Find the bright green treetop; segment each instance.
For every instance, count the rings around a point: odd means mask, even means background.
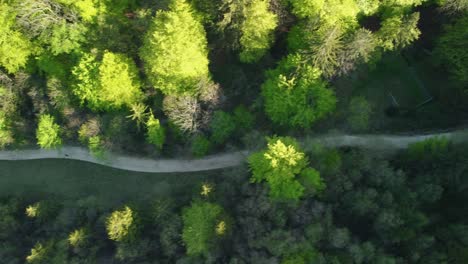
[[[331,25],[340,22],[356,24],[356,17],[360,11],[357,3],[353,0],[290,0],[292,7],[292,12],[300,18],[309,18],[320,17],[324,23]]]
[[[267,51],[273,42],[273,32],[278,23],[276,15],[269,10],[269,1],[263,0],[253,0],[246,4],[245,8],[242,10],[245,18],[241,26],[242,35],[240,38],[241,51],[240,56],[240,60],[244,62],[254,62],[259,60]]]
[[[34,53],[34,49],[32,43],[20,32],[14,29],[15,19],[16,14],[13,9],[13,8],[2,2],[0,5],[0,66],[2,66],[10,73],[14,73],[25,66],[30,55]]]
[[[128,106],[139,101],[141,99],[142,95],[140,88],[140,83],[138,77],[138,71],[134,62],[129,58],[122,54],[117,54],[105,51],[102,62],[99,68],[100,84],[101,84],[100,99],[104,105],[109,105],[113,108],[120,108],[125,105]]]
[[[223,219],[224,209],[220,206],[213,203],[196,201],[198,202],[193,202],[191,206],[183,209],[182,216],[184,225],[182,234],[182,238],[187,250],[187,255],[200,255],[208,253],[211,248],[216,242],[216,237],[225,233],[225,229],[223,232],[219,232],[219,226],[226,222]],[[224,229],[227,227],[224,225]]]
[[[149,29],[144,41],[144,45],[141,50],[141,56],[145,63],[145,68],[150,80],[155,87],[159,89],[165,94],[188,94],[193,95],[197,93],[197,85],[199,81],[209,75],[207,54],[208,56],[206,35],[201,22],[197,20],[193,14],[192,8],[183,0],[173,0],[169,11],[158,11]]]
[[[155,145],[158,149],[162,149],[162,147],[165,141],[165,131],[164,127],[162,127],[159,120],[157,119],[151,114],[148,119],[146,123],[147,131],[147,136],[146,134],[147,141],[151,144]]]
[[[304,194],[304,188],[295,178],[307,165],[307,159],[304,153],[300,151],[298,144],[294,139],[286,137],[284,138],[270,138],[268,141],[268,145],[267,150],[252,154],[248,159],[249,165],[252,171],[251,182],[259,182],[266,181],[270,188],[270,197],[277,199],[298,199]]]
[[[303,196],[305,190],[311,188],[315,191],[321,191],[325,186],[320,177],[320,174],[315,170],[311,168],[306,168],[308,163],[307,158],[300,148],[296,140],[289,137],[276,137],[272,138],[268,138],[268,142],[267,149],[253,154],[247,159],[252,172],[251,182],[259,182],[266,181],[270,188],[270,196],[275,199],[284,200],[296,200]]]
[[[73,92],[81,99],[82,103],[87,102],[90,108],[96,110],[101,110],[120,109],[125,106],[130,107],[135,103],[140,101],[143,95],[140,89],[140,82],[138,78],[138,71],[134,62],[129,58],[122,54],[118,54],[106,51],[103,55],[102,62],[98,62],[93,54],[84,54],[78,65],[73,70],[73,74],[75,78],[76,82]]]
[[[397,15],[387,18],[382,22],[382,26],[377,33],[380,41],[380,45],[386,50],[393,50],[403,48],[407,46],[413,42],[413,41],[418,39],[421,33],[417,26],[419,19],[419,12],[414,13],[409,15]]]
[[[135,240],[137,236],[138,232],[138,215],[130,207],[126,206],[121,210],[114,211],[107,219],[106,222],[106,227],[109,239],[119,242],[130,242]]]
[[[332,90],[327,88],[327,83],[320,78],[321,72],[313,67],[302,63],[302,58],[298,55],[290,55],[280,63],[277,68],[267,73],[267,79],[262,86],[262,95],[265,101],[265,111],[270,119],[275,123],[284,126],[293,126],[306,128],[311,126],[314,122],[330,113],[335,109],[336,99]]]
[[[36,136],[38,143],[41,147],[46,149],[59,147],[62,143],[62,138],[61,140],[60,134],[61,130],[59,125],[55,123],[54,117],[48,114],[44,114],[40,116],[37,130],[36,131]]]

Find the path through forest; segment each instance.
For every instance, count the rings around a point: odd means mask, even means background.
[[[141,172],[166,173],[171,172],[188,172],[205,171],[219,169],[236,166],[244,162],[249,150],[218,154],[205,157],[201,159],[160,159],[156,160],[152,159],[113,154],[107,154],[106,159],[101,159],[94,157],[86,148],[78,147],[65,146],[60,149],[54,150],[33,149],[25,150],[0,151],[0,160],[22,160],[45,159],[68,159],[79,160],[103,165],[119,169]],[[408,136],[398,135],[330,135],[319,135],[306,138],[299,140],[305,150],[310,150],[314,144],[320,144],[327,147],[332,147],[355,146],[372,149],[389,150],[393,150],[405,148],[410,144],[434,137],[445,137],[455,142],[468,141],[468,129],[463,129],[451,132]]]

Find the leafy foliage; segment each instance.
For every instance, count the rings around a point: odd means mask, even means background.
[[[211,139],[215,143],[220,144],[225,142],[232,134],[236,128],[236,125],[232,116],[228,113],[221,111],[215,111],[211,122],[211,130],[212,132]]]
[[[147,131],[147,141],[152,144],[155,145],[158,149],[162,149],[162,147],[165,141],[165,132],[166,134],[164,127],[162,127],[159,120],[157,119],[151,114],[149,118],[146,123]]]
[[[381,43],[380,44],[384,50],[392,50],[404,48],[417,39],[421,33],[417,27],[417,24],[419,20],[419,12],[414,13],[409,15],[397,15],[387,18],[382,22],[382,26],[379,31],[378,34]]]
[[[368,129],[369,125],[369,121],[370,115],[372,111],[371,107],[366,99],[362,97],[355,97],[351,99],[349,107],[349,114],[347,122],[353,131],[364,131]]]
[[[0,65],[4,67],[9,73],[15,73],[21,68],[25,66],[30,56],[35,53],[35,49],[31,42],[20,32],[14,28],[15,18],[16,12],[7,4],[2,1],[0,4]]]
[[[195,157],[199,158],[205,156],[209,151],[211,147],[211,143],[210,142],[205,136],[201,135],[197,135],[193,138],[191,146],[191,152]]]
[[[435,53],[450,74],[450,76],[456,86],[468,91],[468,53],[465,47],[468,45],[468,16],[463,16],[455,21],[453,25],[448,25],[445,29],[445,33],[439,38],[435,51]]]
[[[267,73],[267,79],[262,86],[262,95],[265,101],[265,111],[270,119],[275,123],[284,126],[288,125],[290,126],[308,128],[316,121],[324,117],[329,113],[335,109],[336,100],[333,91],[327,88],[326,82],[321,79],[319,70],[306,64],[302,64],[302,57],[299,55],[290,55],[280,63],[276,69],[272,70]]]
[[[186,247],[188,255],[198,255],[207,254],[212,247],[216,244],[217,230],[218,225],[222,222],[224,211],[222,207],[216,204],[207,202],[193,202],[191,206],[183,209],[182,215],[184,226],[182,234],[182,238]]]
[[[106,220],[106,227],[109,239],[120,242],[132,242],[137,238],[139,225],[139,221],[138,216],[134,210],[127,206],[126,205],[123,209],[114,211]]]
[[[276,27],[277,23],[276,15],[268,10],[269,1],[263,0],[253,0],[247,2],[243,10],[244,20],[240,28],[241,33],[240,42],[241,48],[240,57],[240,61],[249,63],[258,61],[266,52],[273,42],[273,31]]]
[[[179,95],[184,94],[194,95],[198,93],[196,86],[201,79],[208,76],[207,42],[204,29],[200,22],[194,16],[191,7],[183,0],[173,0],[168,11],[158,11],[151,25],[145,38],[144,45],[141,50],[141,56],[145,63],[145,67],[150,80],[155,87],[159,89],[165,94]]]
[[[46,149],[60,147],[58,146],[62,145],[62,140],[60,135],[61,131],[60,126],[55,123],[55,119],[50,115],[46,114],[42,114],[39,118],[38,126],[36,132],[36,136],[38,143],[41,147]]]
[[[104,52],[102,62],[97,62],[95,56],[91,54],[85,54],[80,61],[79,65],[74,68],[73,72],[76,82],[73,92],[79,97],[82,103],[86,102],[91,109],[98,110],[102,110],[119,109],[125,106],[129,107],[133,104],[141,100],[142,96],[137,68],[132,60],[121,54],[116,54],[109,52]]]
[[[270,188],[270,196],[275,199],[286,200],[290,199],[297,200],[303,196],[305,187],[295,178],[302,173],[306,183],[319,190],[323,190],[323,184],[319,176],[318,172],[312,169],[306,169],[308,162],[307,158],[304,153],[300,151],[297,141],[288,137],[275,137],[268,139],[268,145],[267,150],[255,153],[248,158],[248,162],[252,172],[251,182],[259,182],[266,181]]]

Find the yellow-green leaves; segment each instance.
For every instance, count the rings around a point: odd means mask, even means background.
[[[20,32],[13,28],[15,21],[15,12],[11,7],[4,3],[0,3],[0,65],[4,67],[9,73],[15,73],[21,68],[25,66],[30,55],[33,54],[34,50],[32,43]]]
[[[248,63],[258,61],[266,52],[270,47],[273,42],[273,32],[277,25],[277,16],[269,10],[269,1],[263,0],[254,0],[247,3],[243,11],[244,20],[241,26],[241,32],[240,43],[241,47],[240,60]]]
[[[142,96],[140,89],[140,83],[138,77],[138,72],[135,63],[129,58],[122,54],[117,54],[105,51],[101,65],[99,67],[99,78],[101,86],[100,95],[100,100],[104,103],[112,108],[120,108],[123,106],[129,106],[139,101]]]
[[[276,124],[282,126],[290,126],[307,128],[312,126],[318,120],[324,117],[335,109],[336,101],[333,91],[328,88],[326,82],[320,78],[321,73],[318,69],[303,63],[300,55],[290,55],[281,62],[277,68],[271,71],[267,72],[267,78],[265,82],[262,86],[262,95],[264,99],[265,111],[268,117]]]
[[[130,207],[126,206],[122,210],[118,210],[113,212],[107,219],[106,223],[106,227],[109,239],[120,242],[128,242],[132,241],[136,238],[138,230],[138,217],[134,211]]]
[[[247,159],[252,172],[251,182],[259,182],[266,181],[270,188],[270,195],[273,199],[286,200],[297,200],[304,195],[304,191],[311,189],[315,191],[323,191],[324,185],[317,170],[310,168],[306,168],[308,163],[307,158],[300,149],[297,142],[293,138],[287,137],[275,137],[268,139],[268,144],[267,149],[253,154]]]
[[[60,125],[56,124],[54,118],[50,115],[44,114],[40,116],[37,130],[36,131],[36,136],[38,143],[41,148],[47,149],[59,147],[62,143],[62,140],[60,136]]]
[[[156,146],[158,149],[162,149],[162,147],[165,141],[165,131],[164,127],[162,127],[158,119],[154,118],[155,117],[151,114],[149,118],[146,123],[147,131],[147,141],[152,144]]]
[[[419,37],[421,33],[417,26],[419,19],[419,14],[420,13],[416,12],[410,15],[398,15],[390,17],[386,19],[382,22],[382,26],[378,33],[378,36],[380,40],[380,44],[384,50],[393,50],[406,47]]]
[[[80,98],[82,103],[87,103],[90,108],[94,110],[107,110],[120,109],[125,106],[130,107],[141,100],[143,95],[140,89],[140,82],[138,76],[138,71],[134,62],[129,58],[122,54],[118,54],[106,51],[103,55],[102,62],[98,62],[95,55],[91,54],[84,54],[78,65],[73,70],[73,74],[76,80],[73,92]]]
[[[144,41],[144,45],[141,50],[141,56],[145,63],[145,68],[150,80],[155,87],[159,89],[165,94],[170,94],[179,95],[183,94],[194,95],[198,93],[197,84],[201,79],[208,77],[209,73],[208,68],[208,59],[207,42],[204,29],[202,25],[194,16],[191,7],[183,0],[173,0],[169,11],[158,11],[149,29]]]

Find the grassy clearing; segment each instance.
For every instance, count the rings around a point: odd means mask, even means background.
[[[181,200],[189,200],[198,189],[201,183],[205,181],[215,182],[223,180],[224,171],[214,171],[198,173],[170,173],[164,174],[132,172],[110,168],[99,165],[78,161],[55,159],[45,160],[17,161],[0,161],[0,194],[5,195],[19,194],[24,197],[47,196],[53,195],[65,199],[77,199],[94,196],[101,202],[106,205],[118,204],[125,201],[138,201],[149,200],[161,197],[176,197]]]

